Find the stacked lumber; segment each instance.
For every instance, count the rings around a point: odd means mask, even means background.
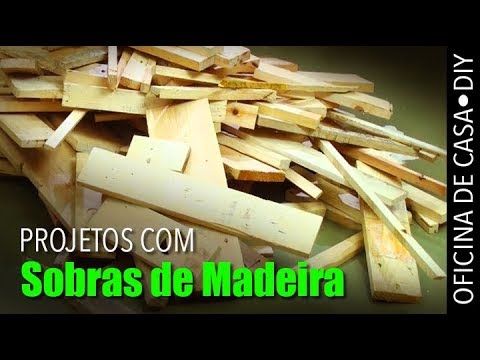
[[[445,184],[400,164],[391,153],[414,156],[431,162],[446,155],[445,149],[362,119],[363,113],[387,120],[392,119],[393,105],[388,101],[374,96],[374,83],[357,75],[301,71],[297,64],[281,59],[256,57],[248,48],[237,46],[139,46],[13,47],[0,47],[0,174],[7,176],[24,176],[35,186],[53,221],[69,230],[82,227],[135,228],[133,243],[138,242],[141,229],[160,227],[196,230],[196,252],[192,254],[145,253],[139,245],[132,254],[135,264],[145,272],[167,260],[178,266],[189,266],[198,273],[202,261],[229,261],[236,267],[258,267],[279,248],[306,258],[311,267],[339,266],[365,250],[372,299],[393,302],[417,302],[422,297],[418,267],[434,280],[446,275],[410,232],[412,217],[426,232],[433,233],[446,222]],[[356,231],[355,235],[318,254],[311,254],[314,243],[323,241],[319,234],[324,218]],[[256,185],[261,183],[275,189],[288,184],[282,201],[255,193]],[[89,254],[76,254],[110,261],[115,255],[101,248]],[[149,306],[164,307],[168,299],[155,299],[146,295],[145,300]]]

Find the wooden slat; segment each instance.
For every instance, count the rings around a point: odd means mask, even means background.
[[[281,68],[294,72],[298,72],[298,64],[282,59],[275,58],[271,57],[263,57],[261,58],[260,59],[260,63],[261,62]]]
[[[288,169],[290,164],[290,160],[286,157],[282,155],[275,153],[255,144],[250,143],[242,139],[231,136],[224,134],[218,134],[217,137],[219,144],[226,146],[235,150],[239,152],[247,155],[272,166],[278,169]]]
[[[446,196],[446,184],[425,175],[417,172],[384,157],[381,153],[373,149],[359,148],[342,145],[337,145],[338,149],[345,155],[365,163],[388,173],[396,176],[405,181],[415,185],[425,190],[436,194],[440,196]]]
[[[214,64],[214,56],[208,57],[183,49],[179,47],[171,46],[130,46],[135,49],[171,62],[196,71],[201,71]]]
[[[223,52],[224,48],[223,46],[178,46],[181,48],[185,49],[203,56],[209,57]]]
[[[94,63],[92,64],[87,65],[74,69],[76,70],[74,71],[87,73],[87,74],[96,76],[104,78],[103,77],[107,76],[108,79],[108,64],[104,64]]]
[[[288,180],[298,187],[313,198],[318,199],[322,194],[322,189],[321,189],[298,173],[290,168],[285,170],[285,176],[287,180]]]
[[[45,100],[29,99],[18,99],[13,96],[6,95],[4,96],[0,96],[0,113],[16,113],[39,112],[68,112],[70,109],[63,107],[60,101]]]
[[[237,100],[241,101],[252,100],[258,100],[273,101],[276,97],[276,92],[272,90],[254,89],[237,89],[239,90],[232,89],[209,87],[169,86],[152,86],[151,89],[152,93],[163,99],[193,100],[205,98],[209,100]]]
[[[78,67],[107,60],[108,55],[106,46],[81,46],[77,47],[65,47],[50,52],[50,56],[55,62],[60,64],[60,74],[63,75],[67,69],[77,68]]]
[[[241,127],[251,129],[255,129],[256,122],[258,111],[258,105],[247,104],[236,102],[229,102],[226,108],[226,116],[222,122],[229,125]]]
[[[385,100],[362,93],[358,92],[349,92],[344,94],[330,93],[316,93],[316,96],[328,101],[362,112],[386,119],[391,119],[393,108],[392,104]]]
[[[158,65],[156,65],[154,75],[152,80],[153,84],[162,85],[163,79],[168,78],[186,80],[202,84],[209,84],[216,85],[220,83],[222,77],[212,74],[199,72],[177,68]]]
[[[154,60],[147,56],[138,52],[134,52],[129,59],[127,64],[121,75],[120,80],[120,84],[128,88],[135,90],[140,90],[141,85],[146,85],[150,86],[151,80],[153,75],[152,70],[155,65],[155,60]]]
[[[305,254],[309,254],[319,231],[321,219],[315,215],[293,209],[237,191],[212,185],[185,175],[168,170],[154,169],[116,154],[99,149],[93,149],[87,163],[78,179],[81,184],[109,195],[118,197],[124,200],[142,204],[154,209],[223,231],[265,242]],[[115,177],[112,179],[112,169],[115,169]],[[148,195],[143,189],[148,188]]]
[[[424,151],[442,156],[446,156],[446,151],[438,147],[401,133],[355,117],[354,115],[336,110],[329,110],[327,113],[328,118],[332,119],[342,125],[346,125],[373,134],[390,138],[391,139]]]
[[[318,84],[291,84],[270,82],[266,82],[236,77],[227,77],[223,78],[219,84],[220,87],[236,89],[268,89],[283,92],[295,91],[304,92],[308,93],[308,96],[314,96],[314,92],[323,91],[329,91],[338,89],[330,84],[326,84],[322,83]],[[341,87],[340,90],[344,90]]]
[[[133,52],[131,49],[124,49],[118,61],[117,70],[117,79],[116,88],[118,87],[120,83],[121,77],[130,58]]]
[[[224,67],[232,67],[238,64],[242,61],[248,60],[250,57],[250,49],[240,46],[224,46],[223,51],[215,55],[214,62],[217,65]]]
[[[88,112],[85,110],[73,110],[62,123],[49,137],[46,141],[44,146],[48,148],[52,149],[56,148],[82,119]]]
[[[427,216],[436,222],[442,224],[447,221],[447,206],[446,202],[407,183],[402,182],[402,187],[407,193],[407,204],[411,209],[415,211],[423,214]]]
[[[320,144],[322,150],[366,203],[385,224],[405,247],[415,259],[422,269],[431,277],[437,279],[445,277],[445,273],[425,251],[412,236],[408,234],[404,226],[392,213],[374,192],[366,187],[361,177],[358,172],[351,170],[353,169],[332,144],[326,140],[322,140]]]
[[[107,73],[109,89],[114,90],[117,88],[118,68],[118,63],[117,46],[108,46],[108,68],[107,66],[108,71]]]
[[[297,108],[289,105],[281,104],[272,104],[257,102],[256,104],[258,107],[258,111],[260,115],[268,116],[277,118],[284,121],[284,122],[291,123],[312,129],[315,129],[319,126],[320,122],[326,114],[326,111],[324,115],[303,110]]]
[[[226,173],[236,180],[248,181],[271,182],[283,182],[285,179],[285,173],[255,159],[222,145],[220,145],[221,154]]]
[[[382,221],[371,209],[365,202],[361,201],[363,219],[362,220],[367,262],[370,280],[370,286],[373,299],[394,302],[417,302],[421,297],[421,291],[416,262],[407,250]],[[401,223],[407,233],[411,235],[405,201],[396,204],[390,208],[391,212]],[[366,173],[395,185],[400,186],[399,180],[357,161],[355,166]]]
[[[53,134],[53,130],[37,116],[32,114],[0,114],[0,128],[4,130],[21,148],[35,148],[42,147],[47,139]]]
[[[35,59],[25,58],[8,58],[4,59],[0,59],[0,70],[7,74],[17,73],[37,75],[41,75],[42,71]]]
[[[421,228],[425,231],[430,234],[437,233],[439,229],[439,223],[434,221],[429,217],[421,213],[414,210],[412,211],[413,217],[414,219]]]
[[[299,71],[299,75],[300,74],[318,81],[322,81],[330,83],[335,85],[350,86],[356,86],[358,92],[370,93],[374,92],[374,83],[359,76],[355,74],[347,74],[335,73],[319,72]]]
[[[63,77],[59,76],[37,76],[39,77],[23,78],[18,78],[14,77],[10,78],[11,88],[13,95],[18,98],[27,98],[50,99],[62,99],[63,95]]]

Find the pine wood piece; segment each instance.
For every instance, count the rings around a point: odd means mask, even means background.
[[[431,277],[435,279],[445,278],[445,273],[438,265],[425,251],[411,235],[407,231],[404,226],[392,213],[374,192],[365,185],[364,180],[360,177],[358,172],[351,170],[353,169],[332,144],[326,140],[322,140],[320,144],[322,150],[342,174],[355,190],[358,194],[382,221],[400,242],[407,249],[417,262],[418,265]]]
[[[362,232],[359,232],[329,248],[306,260],[310,267],[319,269],[333,267],[337,267],[345,263],[361,252],[364,246],[363,243],[363,236]]]
[[[298,68],[298,64],[282,59],[275,58],[271,57],[262,57],[261,59],[260,57],[260,62],[266,63],[270,65],[285,69],[293,72],[297,72],[299,67]]]
[[[92,64],[86,65],[75,69],[75,71],[79,72],[83,72],[89,75],[97,76],[98,77],[103,77],[107,76],[108,79],[108,64],[104,64],[94,63]]]
[[[357,86],[357,91],[365,93],[374,93],[374,83],[359,76],[355,74],[347,74],[335,73],[319,72],[299,71],[299,74],[309,77],[318,81],[322,81],[336,85],[351,86]]]
[[[140,90],[142,84],[149,86],[153,75],[153,68],[155,65],[155,60],[154,60],[147,56],[138,52],[134,52],[129,59],[127,64],[121,75],[120,80],[120,84],[128,88],[135,90]]]
[[[343,94],[335,93],[316,93],[316,96],[328,101],[362,112],[376,116],[387,120],[391,118],[393,112],[393,108],[392,104],[385,100],[366,94],[359,92],[348,92]]]
[[[306,193],[312,197],[312,198],[317,199],[323,194],[322,189],[321,189],[298,173],[290,168],[285,170],[285,176],[287,180],[288,180],[301,189]]]
[[[0,113],[17,113],[40,112],[66,112],[70,110],[62,106],[61,102],[56,100],[22,99],[18,99],[14,96],[4,95],[0,97]]]
[[[446,184],[425,175],[417,172],[386,158],[379,152],[373,149],[362,148],[358,148],[342,145],[337,146],[341,153],[347,156],[363,162],[376,168],[398,177],[403,180],[419,187],[420,188],[440,196],[446,196]]]
[[[241,103],[237,102],[229,102],[226,108],[226,114],[224,119],[222,122],[229,125],[237,126],[250,129],[255,129],[256,122],[258,111],[258,106],[254,105]]]
[[[0,175],[19,176],[23,176],[23,174],[18,170],[13,167],[13,166],[7,159],[3,158],[0,157]]]
[[[283,182],[285,179],[285,173],[257,160],[225,146],[220,145],[220,150],[226,173],[236,180],[247,181],[272,182]]]
[[[217,65],[224,67],[233,67],[241,62],[250,59],[250,49],[240,46],[224,46],[223,51],[215,55],[214,62]]]
[[[0,59],[0,71],[3,71],[5,74],[20,73],[24,74],[41,75],[42,71],[35,59],[27,58],[8,58],[4,59]]]
[[[168,61],[182,66],[196,71],[201,71],[213,65],[214,61],[214,56],[208,57],[183,49],[179,47],[171,46],[130,46],[137,50],[160,58]]]
[[[281,170],[288,169],[290,165],[290,160],[286,157],[264,148],[258,145],[250,143],[242,139],[221,133],[217,135],[218,143],[233,149],[239,152],[249,156],[274,167]]]
[[[87,110],[77,110],[72,111],[57,129],[48,138],[45,143],[45,147],[52,149],[56,148],[74,128],[83,118],[87,114]]]
[[[386,137],[417,149],[421,149],[418,151],[426,154],[432,153],[441,156],[446,156],[446,151],[438,147],[401,133],[355,117],[354,115],[336,110],[328,110],[327,117],[342,125],[346,125],[373,134]]]
[[[302,99],[297,99],[285,98],[280,101],[281,103],[293,106],[303,110],[319,114],[326,114],[329,109],[333,108],[333,104],[317,99],[313,97]]]
[[[434,162],[438,157],[438,155],[433,153],[431,153],[427,151],[420,149],[418,152],[418,156],[421,158],[430,162]]]
[[[133,51],[130,49],[124,49],[118,61],[117,70],[117,81],[115,89],[116,87],[117,89],[120,83],[121,77],[129,60],[132,55]]]
[[[419,226],[425,231],[430,234],[437,233],[439,229],[439,223],[434,221],[429,217],[419,212],[412,210],[413,217]]]
[[[221,81],[222,77],[212,74],[194,71],[171,67],[166,66],[156,65],[154,74],[153,79],[153,83],[156,84],[160,79],[169,78],[185,80],[191,81],[196,83],[218,85]]]
[[[109,88],[114,91],[117,87],[118,69],[118,63],[117,46],[108,46],[108,63],[107,72],[108,82]]]
[[[0,126],[21,148],[35,148],[42,147],[47,139],[53,134],[53,130],[38,117],[32,114],[0,114]]]
[[[152,86],[151,89],[152,93],[156,95],[161,99],[193,100],[205,98],[209,100],[229,100],[246,101],[250,100],[252,101],[256,100],[273,101],[276,97],[276,92],[272,90],[254,89],[237,89],[239,90],[232,89],[209,87],[170,86]]]
[[[356,231],[361,231],[362,227],[361,223],[354,219],[344,212],[331,205],[326,203],[325,205],[327,210],[326,213],[325,218],[333,222],[338,224],[343,227]]]
[[[291,84],[259,81],[246,78],[232,77],[224,77],[219,84],[220,87],[236,89],[268,89],[280,92],[288,92],[293,91],[304,92],[310,97],[314,96],[314,92],[323,91],[344,90],[343,87],[335,87],[330,84],[326,84],[322,83],[318,84]]]
[[[284,122],[296,124],[308,128],[315,129],[319,126],[320,122],[326,114],[320,114],[314,113],[299,109],[295,107],[283,104],[272,104],[257,102],[258,110],[259,114],[272,117],[277,118],[284,121]]]
[[[224,48],[223,46],[178,46],[181,48],[185,49],[203,56],[209,57],[223,52]]]
[[[109,195],[149,207],[156,210],[233,234],[262,241],[305,254],[309,254],[320,228],[321,219],[317,216],[296,210],[237,191],[212,185],[187,175],[180,174],[169,170],[155,169],[148,166],[100,149],[93,149],[87,163],[78,179],[81,184]],[[149,188],[148,194],[141,189]],[[112,169],[115,169],[115,174],[112,178]]]
[[[63,75],[67,69],[77,68],[78,67],[107,60],[108,55],[106,46],[80,46],[76,47],[64,47],[60,49],[52,51],[49,54],[55,63],[60,64],[59,69],[60,75]]]
[[[130,144],[128,152],[128,156],[137,159],[144,159],[145,163],[157,168],[168,168],[175,171],[182,172],[187,162],[190,152],[190,146],[185,143],[177,141],[157,139],[143,136],[134,135]]]
[[[227,100],[221,100],[217,101],[209,101],[209,104],[211,113],[212,121],[215,123],[219,124],[225,120],[227,109]]]
[[[303,202],[287,202],[281,203],[284,205],[299,209],[305,211],[324,217],[326,213],[326,207],[324,203],[320,201],[305,201]]]
[[[430,218],[434,221],[442,224],[447,221],[447,206],[446,202],[426,192],[421,190],[414,186],[404,182],[402,182],[402,187],[407,193],[407,206],[418,213],[421,213]]]
[[[11,89],[16,98],[27,98],[50,99],[62,99],[63,95],[63,77],[59,76],[37,76],[39,77],[21,78],[14,77],[10,78]]]

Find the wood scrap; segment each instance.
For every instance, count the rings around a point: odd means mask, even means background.
[[[260,62],[266,63],[270,65],[285,69],[293,72],[297,72],[299,67],[298,64],[282,59],[275,58],[271,57],[262,57],[261,59],[260,57]]]
[[[135,90],[140,90],[144,93],[148,92],[153,75],[156,64],[155,60],[149,57],[137,52],[133,52],[126,65],[120,77],[120,84],[128,88]]]
[[[38,63],[35,59],[27,58],[8,58],[4,59],[0,59],[0,71],[2,71],[6,74],[19,73],[24,74],[41,75],[42,71]]]
[[[37,76],[39,77],[27,78],[10,77],[10,85],[14,96],[18,98],[52,99],[63,99],[63,77],[59,76]]]
[[[277,118],[286,122],[296,124],[308,128],[315,129],[319,126],[320,122],[326,114],[319,114],[299,109],[295,107],[283,104],[275,104],[259,103],[258,101],[257,105],[259,114]]]
[[[301,189],[306,193],[312,197],[312,198],[317,199],[322,195],[323,191],[318,187],[307,179],[305,178],[294,170],[290,168],[285,170],[285,178]]]
[[[370,93],[374,92],[374,83],[359,76],[355,74],[345,74],[335,73],[319,72],[303,71],[299,71],[298,73],[307,77],[314,79],[318,81],[322,81],[336,85],[349,86],[353,86],[357,87],[357,91],[366,93]]]
[[[70,110],[66,107],[63,107],[61,101],[54,101],[47,99],[43,100],[37,99],[17,99],[15,96],[3,95],[0,98],[0,113],[22,113],[26,112],[30,113],[37,112],[67,112]]]
[[[420,212],[414,210],[412,211],[413,217],[414,219],[421,228],[428,233],[431,234],[438,232],[439,228],[439,223],[434,221],[429,217]]]
[[[107,74],[109,87],[110,89],[115,90],[117,86],[118,70],[118,65],[117,46],[108,46],[108,70]],[[123,69],[122,72],[123,74]]]
[[[181,46],[179,47],[201,55],[208,57],[216,55],[221,53],[225,50],[223,46]]]
[[[45,143],[45,147],[52,149],[56,148],[81,120],[87,114],[87,110],[73,110],[58,127],[49,137]]]
[[[0,114],[0,128],[4,130],[17,145],[23,148],[35,148],[42,147],[45,143],[45,142],[53,133],[52,129],[37,116],[32,114]]]
[[[247,104],[238,102],[229,102],[226,108],[226,112],[225,117],[221,122],[229,125],[241,127],[251,129],[255,129],[258,111],[258,105]]]
[[[177,68],[158,65],[156,65],[154,74],[152,80],[153,84],[160,85],[164,84],[164,79],[169,78],[187,80],[195,83],[216,85],[220,83],[223,77],[212,74],[199,72]]]
[[[232,67],[236,65],[242,61],[250,59],[250,49],[240,46],[224,46],[221,52],[215,54],[214,59],[214,64],[224,67]]]

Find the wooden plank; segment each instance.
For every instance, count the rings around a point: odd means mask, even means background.
[[[4,158],[0,158],[0,175],[19,176],[23,176],[23,173],[13,167],[13,166],[8,160]]]
[[[325,204],[327,209],[326,213],[325,218],[333,222],[338,224],[343,227],[356,231],[362,230],[362,226],[359,222],[352,218],[342,211],[329,204]]]
[[[117,87],[118,69],[118,63],[117,46],[108,46],[108,68],[107,66],[108,71],[107,73],[109,88],[114,91]]]
[[[209,104],[211,113],[212,121],[219,124],[225,120],[227,109],[227,100],[220,100],[218,101],[209,101]]]
[[[250,129],[255,129],[256,122],[258,111],[258,105],[247,104],[236,102],[229,102],[226,108],[226,114],[224,119],[222,122],[229,125],[237,126]]]
[[[138,52],[134,52],[129,59],[127,64],[121,75],[120,80],[120,84],[128,88],[135,90],[140,90],[142,84],[150,86],[151,79],[153,75],[152,70],[155,65],[155,60],[154,60],[147,56]]]
[[[313,198],[318,199],[322,194],[322,190],[307,179],[305,178],[294,170],[290,168],[285,170],[285,176],[287,180],[288,180],[298,187]]]
[[[329,110],[327,113],[327,117],[342,125],[344,125],[365,131],[372,134],[383,136],[415,148],[425,152],[425,151],[442,156],[446,156],[446,150],[401,133],[358,118],[351,114],[337,110]]]
[[[44,145],[46,147],[52,149],[56,148],[74,128],[87,113],[87,110],[77,110],[72,111],[62,123],[50,136],[46,141]]]
[[[282,83],[266,82],[236,77],[224,77],[219,84],[220,87],[236,89],[268,89],[277,91],[281,92],[298,91],[303,92],[307,92],[309,96],[314,96],[314,92],[321,91],[330,91],[333,89],[337,89],[332,86],[333,85],[320,83],[321,84],[290,84]],[[341,87],[340,90],[344,90]]]
[[[315,268],[319,269],[333,267],[337,267],[345,263],[361,252],[363,248],[363,236],[362,232],[359,232],[329,248],[306,260],[310,268]]]
[[[425,231],[430,234],[437,233],[439,229],[439,223],[434,221],[429,217],[421,213],[414,210],[412,211],[413,217],[419,226]]]
[[[248,181],[271,182],[283,182],[285,179],[285,173],[277,169],[225,146],[220,145],[220,150],[226,173],[236,180]]]
[[[53,134],[53,130],[38,117],[32,114],[0,114],[0,126],[21,148],[35,148],[42,147],[47,139]]]
[[[209,87],[170,86],[152,86],[151,89],[152,93],[163,99],[193,100],[205,98],[209,100],[238,100],[242,101],[251,100],[258,100],[273,101],[276,97],[276,92],[272,90],[254,89],[237,89],[239,90],[232,89]]]
[[[427,151],[420,149],[418,152],[418,156],[421,158],[430,162],[434,162],[438,157],[438,155],[436,154],[431,153]]]
[[[317,99],[313,97],[308,97],[310,98],[300,99],[284,98],[279,101],[281,103],[293,106],[303,110],[319,114],[326,114],[327,110],[333,108],[333,104]]]
[[[306,201],[304,202],[287,202],[281,203],[284,205],[299,209],[305,211],[324,217],[326,213],[326,207],[324,203],[320,201]]]
[[[15,113],[38,112],[66,112],[70,110],[63,107],[60,101],[45,100],[29,99],[18,99],[14,96],[5,95],[0,97],[0,113]]]
[[[250,59],[250,50],[242,46],[224,46],[223,51],[219,53],[215,54],[214,61],[215,64],[224,67],[233,67],[241,62]]]
[[[89,75],[92,75],[104,78],[103,77],[107,76],[108,79],[108,64],[104,64],[94,63],[92,64],[86,65],[75,69],[75,71],[79,72],[83,72]]]
[[[221,134],[217,134],[218,143],[233,149],[241,153],[249,156],[274,167],[278,169],[288,169],[290,165],[290,160],[284,156],[268,150],[259,146],[255,144],[250,143],[242,139],[220,133]]]
[[[383,171],[396,176],[405,181],[417,186],[422,189],[436,194],[440,196],[446,196],[446,184],[399,164],[385,157],[379,152],[373,149],[350,147],[352,146],[337,145],[337,147],[341,153],[347,156],[363,162]]]
[[[138,159],[145,159],[146,163],[154,167],[159,167],[168,168],[175,171],[182,172],[187,162],[190,152],[190,146],[185,143],[177,141],[165,140],[146,137],[142,136],[134,135],[130,144],[128,152],[128,156]],[[175,164],[175,166],[169,166],[169,164]]]
[[[130,58],[133,52],[131,49],[125,49],[122,53],[119,60],[118,59],[117,72],[117,80],[116,87],[117,89],[120,83],[121,77]]]
[[[180,141],[189,144],[191,149],[190,157],[185,169],[185,174],[195,174],[196,177],[206,180],[215,181],[216,185],[227,186],[224,170],[219,148],[217,143],[208,101],[204,99],[170,106],[166,109],[151,108],[147,110],[147,118],[156,125],[149,127],[149,136],[154,138]]]
[[[282,59],[275,58],[271,57],[262,57],[261,59],[260,57],[260,62],[266,63],[270,65],[285,69],[293,72],[297,72],[299,67],[298,68],[298,64]]]
[[[259,115],[257,122],[258,126],[264,127],[287,132],[305,135],[311,137],[325,139],[342,143],[372,148],[387,151],[411,155],[416,155],[417,153],[413,148],[397,142],[385,138],[341,129],[321,123],[314,129],[309,129],[290,122],[285,121],[271,116]]]
[[[65,107],[118,112],[133,114],[145,115],[145,94],[138,91],[126,89],[118,89],[113,92],[106,86],[97,86],[72,83],[64,83],[64,95],[62,103]]]
[[[37,77],[22,78],[12,77],[10,79],[11,88],[13,95],[18,98],[27,98],[50,99],[62,99],[63,95],[63,76],[39,76]]]
[[[64,74],[67,69],[71,69],[94,63],[101,62],[107,59],[108,55],[106,46],[78,46],[74,47],[64,47],[60,49],[49,52],[51,58],[57,63],[59,63],[60,75]]]
[[[316,96],[328,101],[362,112],[386,119],[390,119],[393,112],[393,108],[392,104],[385,100],[362,93],[358,92],[350,92],[342,94],[334,93],[316,93]]]
[[[333,85],[322,81],[318,81],[297,73],[275,66],[260,61],[259,67],[255,69],[253,76],[257,79],[267,82],[274,83],[296,85],[308,85],[319,86],[325,92],[345,92],[357,89],[357,87]]]
[[[35,59],[27,58],[7,58],[5,59],[0,59],[0,71],[2,71],[6,74],[19,73],[25,74],[40,75],[43,73],[39,65]]]
[[[277,118],[284,121],[284,122],[296,124],[308,128],[315,129],[319,126],[320,122],[326,114],[319,114],[310,112],[291,106],[284,104],[272,104],[257,102],[258,110],[259,114],[262,115]]]
[[[153,78],[153,84],[162,83],[164,78],[170,78],[177,79],[186,80],[197,83],[203,84],[207,84],[218,85],[221,81],[222,77],[218,76],[214,74],[204,73],[172,67],[157,65],[155,68],[155,72]]]
[[[392,213],[374,192],[364,185],[364,181],[358,174],[360,173],[352,170],[352,168],[332,144],[326,140],[322,140],[320,144],[322,150],[366,203],[385,224],[393,234],[410,253],[415,259],[422,269],[431,277],[435,279],[444,278],[446,274],[425,251],[411,235],[407,233],[405,227]]]
[[[223,52],[224,48],[223,46],[179,46],[179,47],[198,54],[207,57],[213,56],[215,55]]]
[[[84,85],[91,85],[104,87],[108,87],[108,81],[107,74],[102,74],[101,76],[94,74],[88,73],[90,72],[71,70],[67,70],[67,71],[64,77],[64,83],[72,83]]]
[[[63,75],[65,70],[61,65],[59,61],[55,61],[51,56],[49,51],[46,50],[39,46],[0,46],[0,53],[14,58],[25,58],[32,59],[36,60],[40,67],[56,74]]]
[[[441,224],[445,223],[447,220],[447,206],[446,202],[407,183],[402,182],[402,187],[407,193],[407,206],[418,213],[424,214],[424,215]]]
[[[362,221],[372,297],[378,300],[398,302],[417,302],[421,297],[421,291],[416,263],[412,256],[393,234],[362,200],[361,205],[363,217]],[[370,175],[400,187],[400,181],[394,177],[387,175],[357,160],[356,165],[358,169]],[[403,225],[407,233],[411,235],[405,201],[390,207],[391,212]]]
[[[374,93],[374,83],[359,76],[355,74],[327,73],[329,72],[319,72],[299,71],[299,75],[300,74],[318,81],[322,81],[330,83],[335,85],[350,86],[357,86],[357,91],[367,93]]]
[[[129,139],[122,139],[102,124],[97,124],[89,118],[85,118],[75,126],[73,130],[68,133],[65,139],[77,152],[84,152],[89,153],[93,147],[97,147],[114,152],[120,152],[122,147],[129,144]],[[63,115],[57,114],[52,114],[49,119],[54,128],[58,128],[63,122],[65,118]]]
[[[234,190],[213,185],[173,171],[153,168],[146,165],[100,149],[93,149],[87,163],[78,179],[81,184],[104,193],[160,211],[223,231],[244,237],[263,241],[304,254],[309,254],[319,231],[321,220],[318,216],[293,209]],[[115,169],[115,177],[112,178],[112,169]],[[144,188],[149,188],[148,195],[143,190]],[[258,218],[255,214],[262,214]]]
[[[182,66],[196,71],[201,71],[213,65],[214,61],[214,56],[208,57],[183,49],[179,47],[171,46],[130,46],[137,50],[160,58],[168,61]]]

